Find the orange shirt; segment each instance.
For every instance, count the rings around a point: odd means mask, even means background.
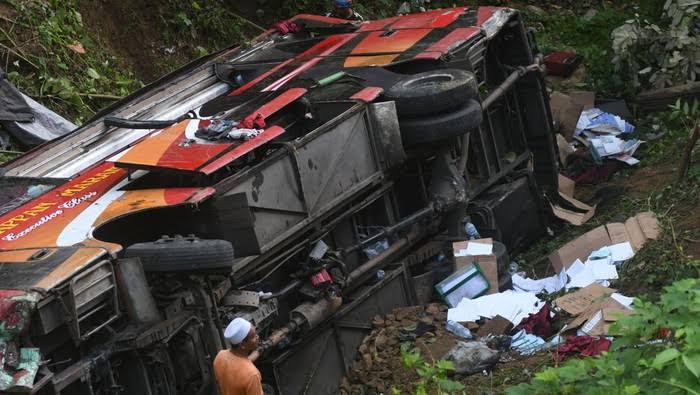
[[[214,371],[219,388],[219,395],[263,395],[260,373],[253,363],[246,358],[236,355],[229,350],[222,350],[217,355],[214,361]]]

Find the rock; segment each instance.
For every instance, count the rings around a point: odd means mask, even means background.
[[[434,320],[432,317],[428,316],[424,317],[421,317],[419,321],[428,325],[432,325],[434,321]]]
[[[385,321],[386,325],[390,325],[392,321],[394,321],[396,318],[397,317],[393,314],[388,314],[387,316],[386,314]]]
[[[369,350],[369,348],[367,342],[363,342],[363,344],[361,344],[358,350],[360,354],[367,354]],[[370,338],[365,338],[368,339]]]
[[[351,388],[351,386],[349,380],[345,377],[343,377],[340,387],[340,393],[346,395],[350,394]]]
[[[597,14],[597,10],[593,8],[591,8],[583,15],[583,19],[586,21],[590,22],[596,15]]]
[[[429,315],[434,316],[440,313],[441,312],[441,308],[440,304],[436,303],[431,303],[426,306],[425,312]]]
[[[499,353],[491,349],[485,344],[481,342],[465,342],[459,341],[454,347],[447,352],[443,358],[453,362],[455,369],[455,373],[462,374],[471,374],[479,372],[489,368],[499,361]]]
[[[385,320],[383,319],[379,316],[375,316],[372,322],[373,326],[377,327],[378,328],[383,328],[386,324]]]
[[[372,368],[373,362],[370,354],[363,354],[362,357],[365,363],[365,366],[367,370],[371,370]]]
[[[440,312],[434,316],[435,320],[439,322],[446,322],[447,318],[447,313],[445,312]]]
[[[409,306],[411,307],[397,308],[392,311],[398,321],[402,321],[400,320],[409,319],[417,316],[424,311],[422,306]]]
[[[375,347],[378,349],[382,349],[388,344],[389,338],[384,333],[384,331],[383,331],[379,333],[374,342]]]
[[[546,14],[546,12],[541,8],[534,5],[528,5],[527,7],[526,5],[526,10],[535,14],[539,16],[545,16]]]

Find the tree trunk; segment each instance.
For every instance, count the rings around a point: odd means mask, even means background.
[[[696,121],[694,126],[688,138],[679,169],[678,170],[678,182],[682,182],[687,175],[692,157],[692,152],[700,135],[700,121]]]

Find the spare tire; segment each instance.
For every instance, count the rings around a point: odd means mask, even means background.
[[[480,126],[483,115],[481,106],[476,100],[469,100],[467,104],[453,112],[418,118],[400,119],[399,123],[403,142],[407,146],[442,141],[446,139],[462,135]]]
[[[458,69],[439,69],[407,76],[389,88],[385,95],[389,99],[394,100],[397,110],[397,114],[401,117],[414,117],[431,114],[443,113],[458,108],[468,101],[476,98],[478,93],[477,86],[477,81],[473,73]]]
[[[173,237],[164,236],[153,242],[138,243],[131,245],[124,250],[124,257],[139,257],[145,272],[186,271],[209,269],[230,269],[234,258],[233,246],[229,241],[212,239],[200,239],[192,235],[185,237],[177,235]]]

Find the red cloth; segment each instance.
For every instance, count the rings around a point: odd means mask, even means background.
[[[621,166],[621,162],[615,161],[606,161],[602,164],[591,167],[573,179],[578,184],[596,184],[600,182],[608,180],[614,173],[618,171]]]
[[[256,112],[250,115],[241,121],[240,125],[245,128],[250,129],[255,128],[260,129],[264,129],[266,126],[265,120],[262,114]]]
[[[559,346],[557,354],[554,354],[554,359],[560,362],[571,356],[578,355],[585,357],[598,355],[605,351],[607,351],[612,343],[611,341],[605,338],[596,338],[589,336],[567,336],[565,344]]]
[[[534,314],[531,314],[526,318],[522,320],[516,329],[524,329],[526,333],[533,334],[542,338],[548,338],[551,334],[551,321],[552,319],[548,305],[546,303],[540,311]]]
[[[285,35],[289,33],[295,33],[301,31],[301,30],[300,26],[295,23],[295,22],[287,20],[282,21],[278,22],[274,25],[274,27],[280,34]]]

